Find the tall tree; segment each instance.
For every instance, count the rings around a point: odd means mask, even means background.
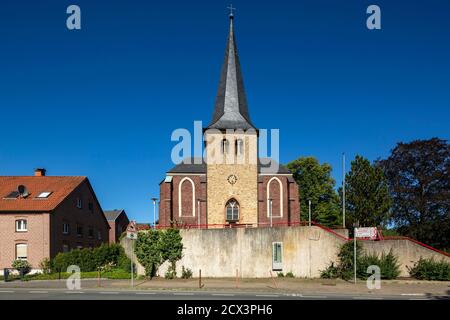
[[[331,177],[331,173],[332,169],[330,165],[326,163],[322,164],[314,157],[302,157],[289,163],[287,167],[293,172],[293,176],[299,187],[299,195],[301,210],[301,217],[303,221],[308,220],[308,201],[311,201],[312,220],[328,226],[335,226],[340,224],[341,218],[339,207],[339,199],[335,189],[335,181]]]
[[[416,140],[409,143],[398,143],[387,159],[379,161],[379,165],[383,170],[389,182],[389,187],[393,200],[393,206],[392,219],[401,234],[409,236],[439,248],[450,248],[450,147],[446,140],[433,138],[429,140]]]
[[[382,225],[388,221],[390,208],[392,203],[388,188],[387,180],[380,168],[371,164],[369,160],[361,156],[357,155],[351,163],[351,168],[350,172],[346,174],[345,184],[346,190],[346,226],[350,228],[356,223],[360,226],[378,226]],[[339,193],[342,194],[341,188]]]

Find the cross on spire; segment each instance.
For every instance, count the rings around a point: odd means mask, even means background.
[[[232,4],[228,7],[227,7],[230,11],[230,18],[234,17],[234,10],[235,12],[236,8],[234,8]]]

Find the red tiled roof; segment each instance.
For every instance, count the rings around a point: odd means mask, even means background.
[[[49,176],[0,176],[0,212],[19,211],[50,211],[54,209],[77,187],[87,178],[85,177],[77,176],[71,177]],[[28,197],[24,198],[8,199],[3,199],[12,192],[17,190],[18,185],[24,185],[29,193]],[[35,198],[42,192],[52,192],[48,198],[40,199]]]

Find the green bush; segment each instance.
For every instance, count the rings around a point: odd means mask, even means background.
[[[287,272],[285,275],[286,278],[295,278],[295,274],[294,276],[293,272]]]
[[[393,254],[392,250],[387,254],[383,253],[380,258],[377,254],[373,254],[365,255],[361,244],[357,242],[356,258],[357,262],[357,277],[361,279],[367,279],[370,274],[366,272],[369,266],[374,265],[380,267],[381,279],[396,279],[400,273],[400,270],[397,257]],[[350,241],[342,246],[338,255],[339,259],[339,263],[336,264],[332,262],[326,269],[321,271],[321,278],[341,278],[345,280],[353,279],[354,275],[354,243]]]
[[[277,277],[282,278],[284,277],[284,274],[282,272],[278,272],[277,275]]]
[[[172,264],[170,264],[165,274],[165,278],[168,279],[175,279],[176,277],[176,270],[174,269]]]
[[[39,264],[39,267],[45,275],[51,273],[52,267],[52,261],[48,258],[43,258]]]
[[[331,262],[329,266],[325,269],[321,271],[320,277],[326,279],[334,279],[339,277],[339,269],[334,264],[334,262]]]
[[[79,266],[82,272],[86,272],[102,270],[110,270],[113,268],[119,268],[129,273],[131,268],[131,263],[125,253],[123,247],[118,244],[103,244],[100,246],[95,248],[75,249],[67,253],[59,253],[53,260],[53,264],[55,271],[65,272],[70,265],[75,265]]]
[[[443,260],[435,262],[433,258],[429,259],[424,259],[420,258],[418,262],[416,262],[412,268],[409,268],[409,272],[411,276],[417,279],[422,280],[431,280],[446,281],[450,281],[450,263]]]
[[[185,268],[183,265],[182,267],[182,273],[181,278],[186,279],[192,278],[193,274],[192,270],[188,268]]]
[[[14,268],[18,270],[22,270],[24,274],[26,274],[30,272],[32,267],[26,260],[14,260],[12,263],[12,268]]]

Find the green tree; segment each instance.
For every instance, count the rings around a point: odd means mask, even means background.
[[[346,226],[351,228],[355,223],[360,226],[380,226],[385,224],[388,220],[392,201],[389,193],[387,180],[384,175],[382,170],[378,167],[370,163],[368,159],[362,157],[357,155],[351,163],[351,168],[350,172],[346,174]],[[340,187],[339,192],[342,198],[342,191]]]
[[[160,240],[161,244],[160,247],[162,260],[164,261],[168,260],[171,264],[171,268],[172,276],[176,278],[176,262],[182,258],[182,251],[183,249],[182,238],[178,229],[168,229],[160,235]]]
[[[160,232],[154,229],[151,229],[145,232],[139,232],[138,235],[135,246],[135,253],[138,260],[145,269],[145,274],[151,278],[155,275],[158,267],[162,264],[163,260],[161,255]]]
[[[308,201],[311,201],[312,219],[322,224],[329,226],[333,226],[340,225],[341,221],[341,216],[339,206],[339,198],[334,188],[335,182],[331,175],[332,168],[328,163],[320,164],[315,157],[301,157],[287,164],[287,168],[291,171],[299,187],[299,195],[301,210],[301,217],[303,221],[308,220]]]
[[[409,143],[400,143],[391,151],[391,155],[386,159],[378,162],[388,180],[389,189],[393,199],[392,221],[400,234],[410,236],[433,246],[444,249],[450,247],[450,146],[447,141],[436,138],[428,140],[416,140]]]

